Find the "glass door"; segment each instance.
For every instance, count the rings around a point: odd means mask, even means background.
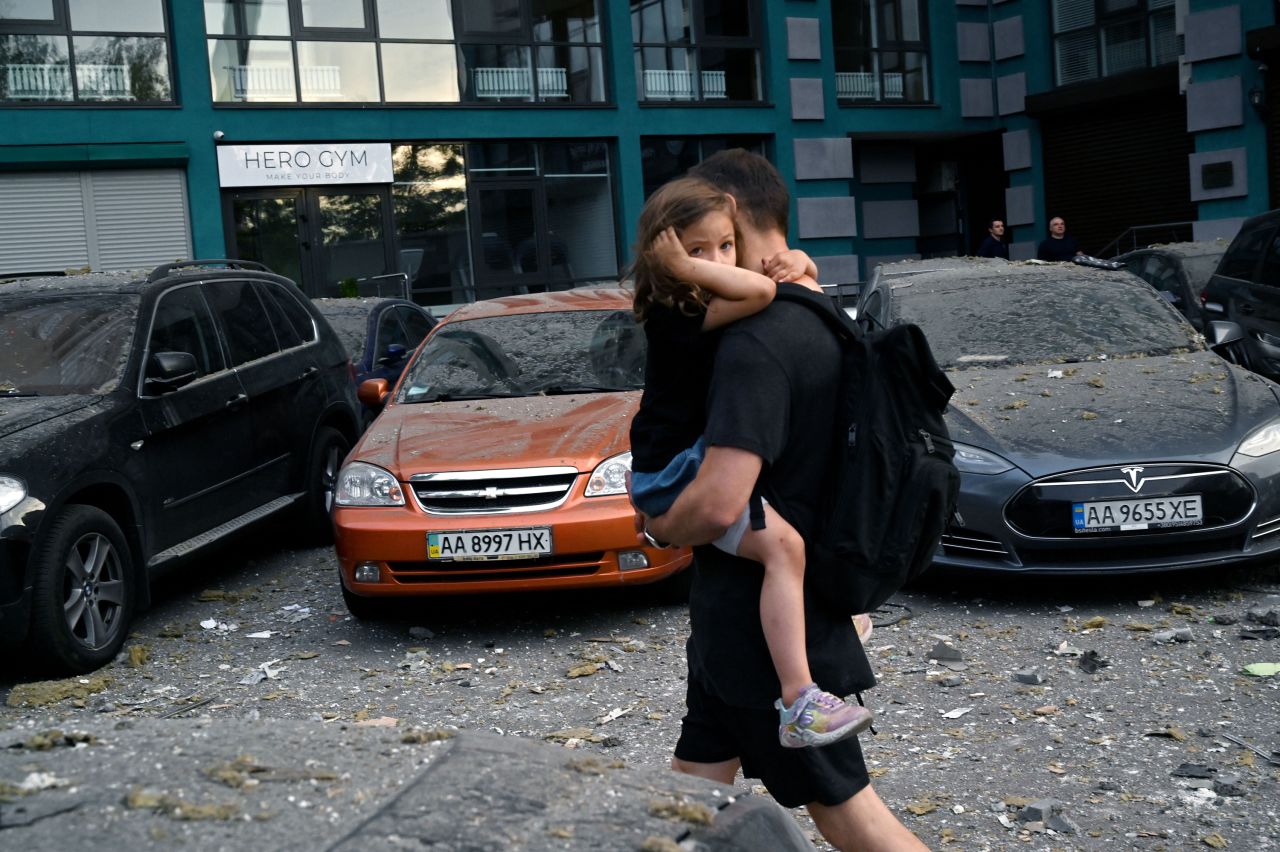
[[[299,227],[305,217],[302,211],[303,192],[299,190],[282,194],[278,192],[267,195],[260,193],[238,193],[231,195],[225,211],[230,218],[226,232],[229,236],[229,257],[260,262],[275,272],[303,284],[304,244]]]
[[[398,270],[392,256],[389,192],[386,187],[364,188],[331,187],[306,189],[310,223],[310,241],[312,245],[312,279],[305,288],[312,297],[353,296],[367,292],[386,292],[387,288],[369,280]],[[403,288],[391,287],[398,295]]]
[[[548,277],[545,246],[539,245],[539,232],[545,232],[543,187],[539,181],[505,180],[473,185],[472,206],[478,213],[479,227],[472,232],[476,299],[482,299],[524,293],[544,285]]]

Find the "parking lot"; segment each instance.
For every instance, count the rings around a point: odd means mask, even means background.
[[[15,849],[88,849],[108,837],[129,838],[142,848],[282,848],[301,839],[318,849],[356,829],[430,762],[436,743],[405,744],[410,731],[462,730],[527,740],[640,768],[665,768],[682,712],[687,610],[657,601],[643,590],[436,599],[371,625],[350,619],[339,594],[332,550],[290,548],[288,530],[272,526],[250,541],[200,562],[158,591],[156,607],[139,620],[119,659],[92,675],[49,683],[7,673],[0,687],[8,702],[0,712],[0,826]],[[1270,849],[1280,839],[1280,770],[1264,757],[1280,747],[1279,679],[1241,674],[1246,665],[1280,660],[1280,644],[1257,618],[1280,613],[1280,569],[1270,568],[1099,581],[1087,578],[1019,581],[942,577],[900,596],[882,612],[868,646],[881,684],[866,697],[878,717],[875,735],[863,737],[875,785],[887,802],[934,849]],[[232,786],[206,771],[241,759],[304,773],[302,782]],[[1055,799],[1055,830],[1025,819],[1028,805]],[[575,841],[546,837],[544,848],[593,848],[582,832]],[[79,730],[94,737],[86,746],[70,747]],[[796,815],[820,849],[810,822]],[[184,812],[163,802],[202,806]]]

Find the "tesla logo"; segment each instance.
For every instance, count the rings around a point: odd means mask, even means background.
[[[498,497],[500,492],[495,486],[490,486],[485,488],[485,498],[488,500],[496,500]]]
[[[1133,493],[1139,493],[1145,481],[1141,475],[1144,470],[1144,467],[1128,467],[1120,469],[1125,478],[1125,483]]]

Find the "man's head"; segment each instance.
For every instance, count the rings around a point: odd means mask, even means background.
[[[1005,225],[1003,221],[999,219],[994,219],[989,222],[989,234],[997,240],[1002,239],[1005,231]]]
[[[1062,238],[1065,234],[1065,220],[1061,217],[1052,217],[1049,222],[1049,229],[1050,235],[1054,238]]]
[[[789,223],[789,193],[782,177],[773,164],[760,155],[738,148],[718,152],[689,169],[688,174],[705,180],[733,196],[737,202],[739,218],[752,228],[764,232],[777,230],[785,238]]]

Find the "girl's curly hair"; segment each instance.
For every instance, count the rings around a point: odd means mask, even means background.
[[[644,322],[655,302],[693,316],[705,306],[707,296],[701,288],[673,277],[650,249],[658,234],[672,226],[678,234],[711,212],[723,212],[733,217],[734,207],[731,197],[701,178],[681,177],[664,184],[646,202],[639,219],[636,244],[633,249],[634,260],[626,274],[635,284],[633,308],[637,321]]]

